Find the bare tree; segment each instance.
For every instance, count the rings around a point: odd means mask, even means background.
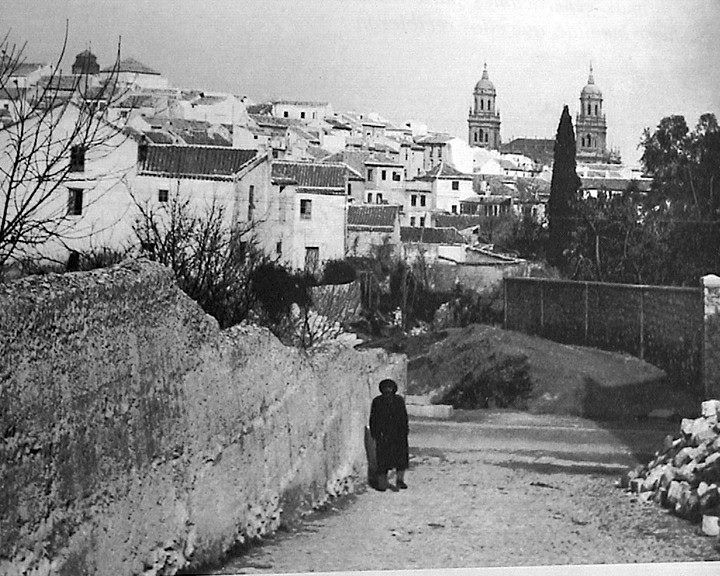
[[[78,219],[73,219],[79,199],[67,190],[67,182],[83,173],[85,162],[110,154],[122,137],[122,127],[107,122],[107,107],[123,95],[118,84],[118,68],[120,57],[120,43],[112,70],[99,79],[86,70],[79,74],[62,76],[60,65],[66,53],[68,37],[68,23],[60,52],[47,77],[28,87],[18,83],[18,73],[26,62],[26,44],[14,44],[8,33],[0,38],[0,95],[11,103],[8,109],[10,116],[9,123],[0,126],[0,267],[9,261],[31,255],[36,248],[52,239],[62,240],[72,236]]]
[[[229,223],[224,206],[214,199],[201,212],[194,208],[189,198],[177,193],[169,196],[168,201],[158,206],[149,202],[135,201],[139,213],[133,227],[137,239],[146,256],[172,269],[181,289],[200,304],[205,311],[217,319],[221,327],[227,327],[238,323],[246,318],[255,301],[249,284],[253,269],[269,259],[259,250],[255,237],[256,222],[245,222],[233,225]]]

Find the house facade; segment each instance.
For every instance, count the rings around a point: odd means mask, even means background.
[[[400,207],[391,205],[364,205],[354,206],[350,205],[348,209],[346,232],[346,256],[373,256],[383,250],[385,255],[393,256],[398,253],[400,244]]]

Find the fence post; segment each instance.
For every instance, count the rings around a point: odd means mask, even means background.
[[[584,299],[584,343],[587,344],[588,340],[589,319],[588,286],[589,286],[587,282],[585,282]]]
[[[713,275],[702,276],[704,313],[703,324],[702,371],[703,391],[705,399],[716,398],[720,395],[720,386],[718,382],[720,378],[720,277]]]
[[[503,328],[506,329],[508,328],[508,306],[507,289],[507,285],[508,279],[504,277],[503,282],[503,287],[504,309],[504,313]]]
[[[544,336],[544,284],[541,280],[540,285],[540,334]]]
[[[644,337],[644,326],[645,322],[644,315],[644,289],[640,288],[640,318],[639,316],[640,323],[639,346],[639,355],[640,359],[644,359],[644,350],[645,346]]]

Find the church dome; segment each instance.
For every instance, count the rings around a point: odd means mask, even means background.
[[[487,70],[487,65],[485,64],[482,76],[475,86],[475,92],[490,92],[495,93],[495,88],[493,84],[489,79],[489,76]]]
[[[602,97],[602,93],[600,89],[595,85],[594,80],[593,71],[591,66],[587,85],[582,89],[581,93],[581,97],[588,96]]]
[[[96,57],[88,48],[82,52],[76,55],[75,61],[72,67],[72,74],[98,74],[100,70]]]

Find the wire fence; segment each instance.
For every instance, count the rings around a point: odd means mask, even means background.
[[[532,278],[506,278],[504,282],[505,312],[505,328],[541,336],[562,343],[584,345],[612,351],[622,351],[636,356],[665,370],[671,382],[695,391],[702,391],[702,361],[704,309],[702,288],[692,288],[583,282]]]

